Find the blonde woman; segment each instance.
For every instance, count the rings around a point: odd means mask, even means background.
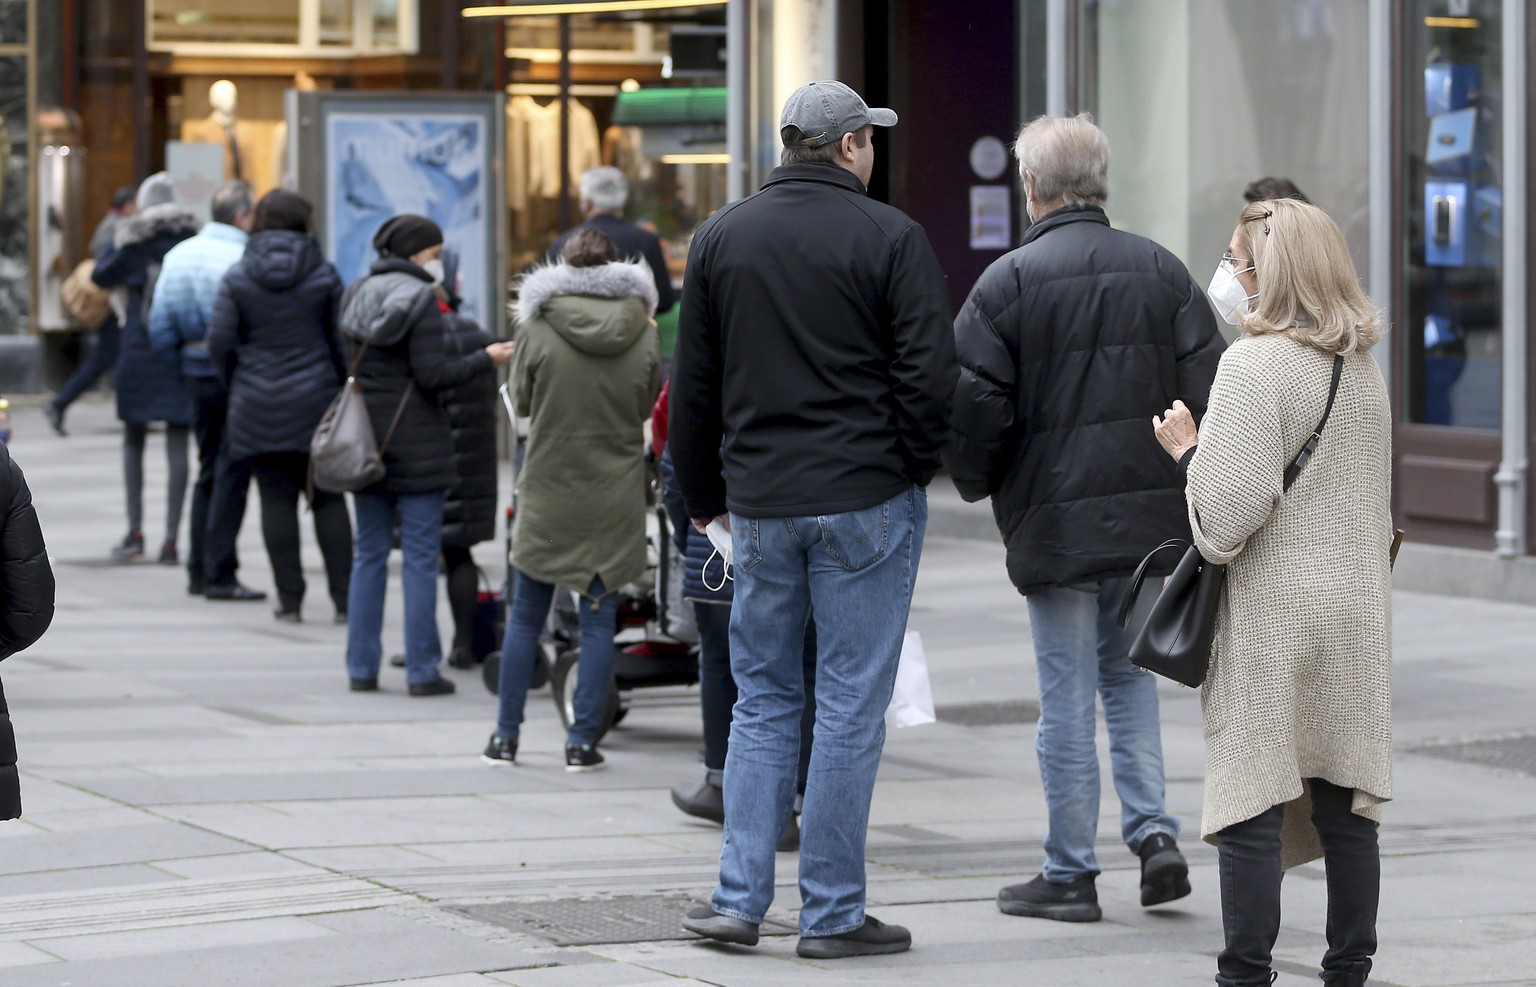
[[[1382,804],[1392,797],[1390,694],[1390,415],[1384,382],[1369,349],[1381,335],[1379,314],[1361,288],[1343,236],[1326,212],[1290,198],[1247,205],[1209,290],[1220,314],[1245,332],[1223,357],[1198,434],[1181,402],[1153,422],[1160,444],[1186,469],[1189,516],[1197,546],[1208,561],[1228,564],[1226,590],[1202,702],[1208,750],[1202,837],[1218,846],[1225,938],[1215,982],[1228,987],[1271,984],[1271,949],[1279,929],[1282,869],[1325,857],[1329,903],[1322,982],[1332,985],[1364,986],[1375,950],[1380,871],[1377,831]],[[1336,356],[1340,367],[1338,389],[1314,453],[1288,492],[1282,475],[1326,415]]]

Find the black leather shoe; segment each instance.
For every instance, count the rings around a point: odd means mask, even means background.
[[[453,694],[456,690],[454,682],[443,678],[439,678],[428,682],[412,684],[408,686],[409,695],[417,697],[424,697]]]
[[[349,681],[349,690],[355,692],[369,692],[378,691],[377,678],[368,678],[364,679],[352,678]]]
[[[1069,883],[1058,883],[1047,880],[1042,874],[1029,882],[1002,888],[997,897],[998,908],[1004,913],[1017,916],[1036,917],[1068,922],[1094,922],[1101,920],[1102,912],[1098,904],[1093,876],[1083,877]]]
[[[47,403],[44,408],[45,419],[58,436],[64,437],[68,435],[63,423],[64,419],[64,411],[52,403]]]
[[[302,616],[299,610],[280,609],[274,612],[274,618],[280,622],[296,624],[302,623]]]
[[[267,596],[265,592],[254,590],[237,583],[225,585],[207,585],[203,591],[205,598],[212,601],[251,602],[266,600]]]
[[[725,817],[722,788],[705,781],[695,788],[685,785],[674,786],[671,790],[671,797],[675,806],[688,815],[712,821],[723,825]]]
[[[683,929],[716,941],[754,947],[759,942],[759,927],[744,920],[719,914],[709,904],[695,906],[687,912],[682,923]]]
[[[830,936],[800,937],[796,947],[796,954],[805,958],[833,959],[904,952],[910,948],[912,938],[905,927],[885,924],[866,913],[863,925],[852,931]]]
[[[1187,863],[1171,835],[1159,832],[1147,837],[1137,850],[1141,860],[1141,903],[1144,908],[1183,898],[1191,893]]]
[[[470,647],[456,647],[451,650],[446,662],[450,667],[461,670],[474,668],[478,664]]]

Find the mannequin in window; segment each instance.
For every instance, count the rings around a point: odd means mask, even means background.
[[[206,117],[184,123],[182,129],[182,140],[190,142],[219,144],[225,151],[225,180],[242,179],[251,184],[255,193],[259,195],[273,187],[276,181],[270,148],[274,123],[270,121],[253,121],[240,119],[238,111],[238,89],[235,83],[222,78],[211,85],[209,91],[210,114]]]

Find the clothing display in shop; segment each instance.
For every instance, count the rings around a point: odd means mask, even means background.
[[[511,97],[507,105],[507,143],[506,170],[509,208],[520,211],[526,209],[530,198],[558,198],[560,191],[561,102],[557,100],[542,106],[528,95]],[[602,145],[594,113],[576,100],[570,100],[569,153],[569,187],[574,195],[584,171],[602,164]]]
[[[209,95],[213,110],[207,117],[182,123],[181,140],[188,142],[217,144],[225,149],[225,179],[241,178],[250,183],[258,196],[277,186],[280,172],[272,151],[277,122],[243,120],[238,117],[236,87],[225,79],[211,86]]]

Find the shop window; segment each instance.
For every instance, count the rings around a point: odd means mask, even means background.
[[[148,46],[151,50],[185,54],[212,54],[236,57],[262,56],[287,57],[303,54],[328,55],[415,52],[418,0],[263,0],[258,4],[245,0],[148,0]]]
[[[1408,420],[1422,424],[1494,429],[1500,427],[1503,335],[1501,322],[1502,274],[1501,229],[1503,186],[1501,170],[1501,3],[1497,0],[1416,0],[1405,5],[1406,74],[1403,79],[1402,126],[1406,146],[1405,223],[1406,316],[1399,324],[1407,342]]]

